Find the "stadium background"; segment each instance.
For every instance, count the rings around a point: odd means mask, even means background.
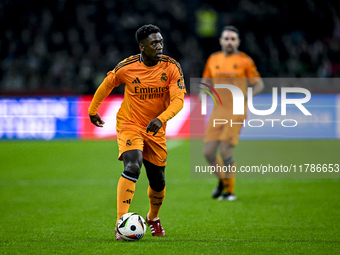
[[[156,23],[161,29],[165,39],[164,53],[176,59],[182,65],[187,83],[189,77],[200,77],[206,60],[211,53],[220,49],[217,39],[221,28],[227,24],[233,24],[240,29],[242,42],[239,50],[246,51],[254,60],[262,77],[338,77],[340,73],[340,1],[303,0],[293,1],[253,1],[249,0],[235,1],[226,1],[222,4],[218,1],[181,1],[177,0],[156,1],[152,0],[132,1],[89,0],[85,1],[43,1],[5,0],[0,3],[0,22],[5,25],[1,31],[1,55],[0,84],[1,94],[28,94],[32,95],[43,94],[92,94],[108,70],[112,69],[117,63],[126,57],[140,52],[134,38],[135,29],[146,23]],[[339,88],[314,88],[319,92],[339,92]],[[119,88],[117,93],[121,93],[123,88]]]
[[[274,140],[242,141],[234,152],[239,164],[248,165],[273,164],[339,164],[339,102],[340,84],[336,78],[340,76],[340,1],[303,0],[273,1],[268,0],[212,1],[151,0],[129,1],[71,1],[65,0],[43,1],[4,0],[0,4],[0,20],[3,25],[0,31],[0,138],[0,227],[0,253],[7,254],[66,254],[115,253],[134,254],[136,249],[142,254],[150,254],[150,246],[156,254],[166,251],[175,254],[210,254],[243,253],[334,254],[340,251],[339,192],[339,179],[288,178],[238,179],[236,190],[240,200],[231,205],[210,200],[210,193],[216,182],[211,178],[190,178],[190,169],[189,108],[185,108],[168,128],[168,143],[169,155],[167,176],[168,192],[162,211],[162,220],[168,235],[167,239],[154,241],[148,234],[139,244],[120,244],[112,241],[116,183],[121,173],[123,163],[116,161],[117,147],[114,137],[114,115],[122,98],[123,86],[117,88],[100,109],[106,120],[107,131],[95,128],[88,122],[87,109],[91,96],[108,71],[124,58],[139,52],[134,36],[136,29],[145,23],[153,23],[159,26],[165,39],[164,53],[181,62],[187,85],[192,77],[200,77],[206,60],[211,53],[220,49],[218,38],[220,30],[225,24],[233,24],[241,30],[241,49],[253,58],[262,76],[266,78],[331,78],[321,86],[310,84],[305,86],[312,94],[322,98],[320,104],[328,103],[330,110],[321,110],[318,116],[330,116],[331,130],[322,126],[317,129],[323,135],[309,139],[317,134],[306,127],[307,140]],[[148,184],[145,176],[141,175],[131,209],[144,215],[149,207],[145,191]],[[263,93],[270,93],[272,88],[268,85]]]
[[[233,24],[240,29],[242,42],[240,48],[253,58],[263,78],[277,77],[284,78],[332,78],[340,76],[340,5],[338,1],[287,1],[283,2],[265,1],[258,3],[248,0],[236,1],[228,1],[221,5],[218,1],[155,1],[151,0],[135,1],[35,1],[31,2],[15,0],[0,2],[1,23],[6,25],[1,32],[0,56],[1,60],[0,78],[1,112],[0,136],[5,139],[20,138],[45,138],[78,137],[82,138],[107,137],[115,133],[114,125],[104,131],[99,131],[87,121],[86,105],[108,71],[113,69],[117,63],[126,57],[140,52],[134,38],[134,34],[137,28],[146,23],[153,23],[161,27],[165,42],[164,53],[175,58],[182,65],[189,94],[190,92],[190,78],[200,77],[206,60],[211,53],[220,49],[218,38],[222,27],[227,24]],[[39,111],[34,109],[35,99],[42,100],[41,96],[59,96],[53,100],[68,100],[69,112],[67,117],[56,118],[53,107],[46,108],[46,103],[39,104],[39,108],[46,118],[39,117]],[[168,137],[189,137],[189,110],[185,109],[177,119],[169,123]],[[304,86],[314,95],[318,93],[337,94],[340,90],[339,81],[332,79],[328,79],[333,82],[318,83],[308,82]],[[120,103],[116,102],[125,89],[122,85],[112,91],[117,97],[108,99],[101,110],[111,109],[110,117]],[[271,93],[271,83],[267,83],[264,93]],[[336,116],[336,104],[333,104],[332,115]],[[78,117],[77,123],[69,119]],[[332,118],[335,130],[336,119]],[[338,102],[334,96],[331,101]],[[107,133],[95,135],[96,132]],[[26,119],[25,114],[32,116]],[[15,101],[8,101],[12,97]],[[55,134],[44,135],[49,132]],[[64,124],[70,122],[74,125]]]

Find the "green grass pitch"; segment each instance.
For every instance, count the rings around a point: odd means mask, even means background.
[[[166,169],[167,193],[160,215],[167,237],[151,237],[150,228],[140,242],[116,242],[114,236],[116,193],[117,181],[121,174],[123,165],[117,159],[117,146],[115,141],[18,141],[0,142],[0,254],[340,254],[340,179],[276,178],[238,178],[236,185],[237,201],[231,202],[213,200],[209,197],[217,181],[211,178],[190,178],[189,141],[172,140],[168,142],[169,149],[168,164]],[[259,164],[266,156],[272,164],[290,163],[290,156],[305,164],[312,159],[323,160],[327,163],[339,163],[340,141],[336,140],[316,141],[241,141],[234,154],[238,164]],[[129,211],[140,213],[144,218],[148,209],[147,180],[143,169],[136,187],[136,193]]]

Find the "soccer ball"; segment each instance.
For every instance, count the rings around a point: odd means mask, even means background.
[[[126,213],[118,220],[117,227],[117,231],[120,237],[125,240],[128,241],[137,241],[141,239],[144,235],[146,231],[146,223],[142,216],[141,216],[136,213]]]

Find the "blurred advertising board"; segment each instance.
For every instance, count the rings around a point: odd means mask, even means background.
[[[110,139],[116,137],[116,114],[123,100],[123,96],[109,96],[101,105],[99,113],[105,122],[104,128],[97,128],[89,121],[88,108],[93,96],[81,96],[77,97],[26,97],[0,98],[0,139],[40,139],[47,140],[64,138],[95,139]],[[280,103],[278,103],[277,109],[270,117],[254,115],[248,111],[247,119],[241,132],[240,139],[327,139],[340,138],[340,95],[329,95],[313,94],[310,101],[303,105],[313,114],[309,116],[302,115],[299,109],[293,105],[287,107],[287,117],[283,118],[280,114]],[[208,98],[208,113],[205,117],[201,115],[201,106],[195,94],[186,97],[183,109],[172,119],[167,124],[167,138],[199,138],[204,136],[204,129],[213,105],[212,99]],[[255,109],[269,109],[272,103],[272,94],[262,94],[253,98]],[[296,122],[290,121],[285,119],[292,119]],[[277,102],[280,102],[279,94]]]
[[[40,139],[49,140],[57,138],[74,138],[78,137],[78,109],[77,105],[78,99],[77,97],[31,97],[27,98],[0,98],[0,139]]]

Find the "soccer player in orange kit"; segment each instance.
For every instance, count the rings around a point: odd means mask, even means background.
[[[227,26],[223,28],[220,39],[221,51],[211,54],[207,61],[203,74],[202,83],[213,85],[218,81],[223,83],[227,82],[240,88],[245,96],[249,85],[253,86],[253,97],[263,90],[264,86],[263,82],[252,59],[246,54],[238,50],[240,43],[239,32],[237,28],[233,26]],[[225,119],[232,120],[233,123],[242,123],[246,118],[246,112],[242,115],[233,115],[233,98],[231,92],[226,89],[215,89],[221,98],[222,105],[216,105],[210,117],[205,131],[204,146],[204,154],[207,160],[210,165],[217,165],[229,167],[236,165],[233,155],[233,149],[237,146],[241,129],[243,126],[242,124],[213,126],[213,119]],[[223,177],[222,173],[218,175],[219,183],[217,187],[213,190],[212,197],[221,200],[233,201],[237,199],[235,192],[235,172],[228,172]],[[222,158],[217,156],[217,150],[219,146]],[[245,101],[245,112],[247,108]]]
[[[152,236],[166,236],[158,216],[165,194],[165,177],[164,172],[167,159],[167,153],[165,133],[166,122],[176,115],[182,108],[186,91],[184,83],[183,74],[180,64],[170,57],[163,55],[163,38],[160,30],[157,26],[149,24],[139,28],[136,33],[136,37],[141,53],[127,58],[119,63],[112,71],[108,72],[107,76],[97,90],[89,108],[90,122],[99,127],[103,127],[104,123],[97,111],[100,105],[113,89],[123,83],[125,84],[125,92],[122,104],[117,114],[117,123],[116,127],[119,152],[118,160],[123,160],[124,170],[118,182],[117,191],[117,220],[128,211],[134,195],[136,183],[140,174],[142,164],[144,164],[149,182],[148,192],[150,208],[145,220],[151,229]],[[116,228],[116,239],[121,241]]]

